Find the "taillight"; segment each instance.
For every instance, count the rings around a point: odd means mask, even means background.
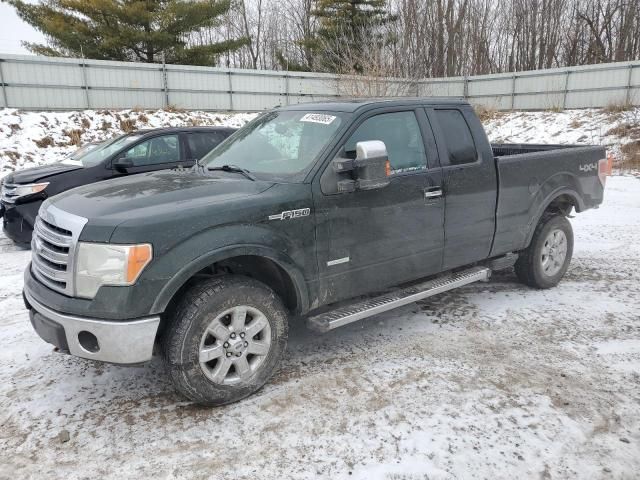
[[[598,175],[601,183],[604,188],[607,176],[611,175],[612,171],[613,163],[613,157],[612,153],[609,153],[606,159],[599,160],[598,169]]]

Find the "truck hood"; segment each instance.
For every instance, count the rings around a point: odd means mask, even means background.
[[[62,210],[75,214],[104,225],[109,224],[114,226],[123,221],[164,214],[168,211],[180,210],[185,212],[189,209],[232,200],[247,196],[259,194],[272,186],[273,182],[252,181],[239,175],[231,174],[220,177],[199,175],[191,171],[161,171],[118,178],[78,187],[51,198],[51,203]]]
[[[6,183],[25,184],[45,180],[49,177],[57,175],[82,168],[82,166],[59,163],[55,163],[53,164],[21,170],[8,175],[5,179]]]

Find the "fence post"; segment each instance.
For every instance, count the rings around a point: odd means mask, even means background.
[[[564,88],[563,95],[562,109],[563,111],[566,107],[566,103],[568,92],[569,81],[569,77],[571,72],[572,71],[568,70],[566,72]]]
[[[284,74],[285,86],[285,104],[288,106],[290,103],[289,94],[290,90],[289,81],[289,77],[288,72]]]
[[[81,63],[83,79],[83,88],[85,92],[85,96],[86,108],[89,109],[91,108],[90,101],[89,91],[88,80],[86,69],[86,61],[84,57],[82,57],[82,63]]]
[[[515,93],[516,81],[516,76],[515,72],[512,76],[512,80],[511,99],[511,109],[513,112],[514,108]]]
[[[232,74],[231,70],[228,70],[227,75],[228,73],[228,77],[229,97],[229,110],[233,112],[233,91],[232,78]]]
[[[626,99],[626,105],[631,105],[631,94],[632,76],[634,65],[630,63],[629,67],[628,80],[627,84]]]
[[[464,78],[463,91],[463,95],[464,99],[467,99],[468,97],[468,92],[469,80],[468,76],[465,75]]]
[[[166,65],[165,54],[163,51],[162,56],[162,67],[161,71],[162,77],[162,81],[164,96],[164,108],[169,108],[169,101],[168,82]]]
[[[4,103],[4,108],[8,108],[9,107],[7,99],[6,89],[6,85],[5,85],[2,67],[2,65],[5,61],[4,59],[0,59],[0,83],[2,86],[2,91]]]

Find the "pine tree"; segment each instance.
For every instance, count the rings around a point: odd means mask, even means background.
[[[390,14],[386,8],[386,0],[318,0],[318,5],[313,14],[320,22],[320,26],[315,37],[305,40],[305,46],[309,48],[315,53],[314,68],[330,72],[345,73],[363,73],[363,68],[359,60],[366,47],[381,41],[377,29],[388,23],[396,20],[395,16]]]
[[[212,65],[218,55],[239,48],[247,43],[246,37],[191,47],[187,42],[189,35],[217,25],[220,16],[229,11],[231,0],[198,1],[164,0],[43,0],[37,4],[31,4],[21,0],[8,0],[22,19],[44,34],[48,41],[48,45],[25,43],[26,47],[33,53],[52,56],[83,56],[91,59],[155,62],[161,61],[164,54],[167,63],[179,63],[197,65]]]

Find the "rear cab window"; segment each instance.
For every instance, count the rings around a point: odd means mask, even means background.
[[[477,149],[470,128],[461,111],[457,109],[435,109],[435,116],[444,137],[448,155],[444,158],[440,158],[444,165],[462,165],[475,163],[478,158],[477,153]]]

